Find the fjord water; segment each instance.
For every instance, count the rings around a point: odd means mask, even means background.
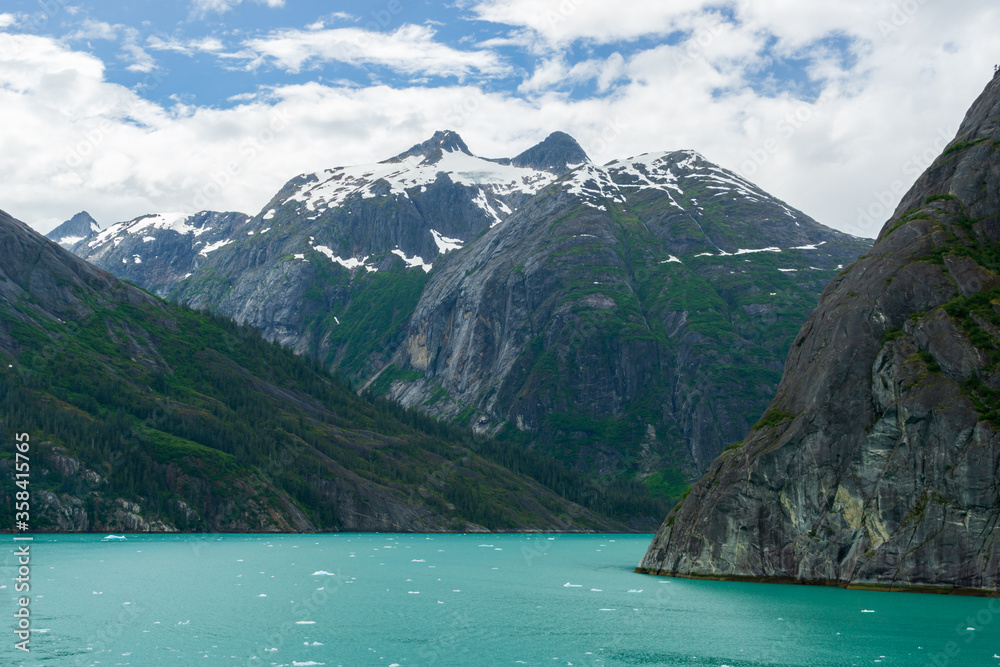
[[[37,536],[32,546],[32,653],[15,652],[13,632],[7,632],[0,650],[1,665],[397,665],[667,665],[747,667],[761,665],[1000,665],[1000,600],[843,590],[833,588],[682,580],[633,574],[632,570],[649,544],[648,535],[424,535],[402,534],[228,535],[129,535],[125,541],[105,541],[94,535]],[[15,560],[7,555],[0,584],[8,599],[7,627],[13,629]]]

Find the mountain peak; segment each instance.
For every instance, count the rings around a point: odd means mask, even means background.
[[[557,131],[552,133],[541,142],[523,152],[510,161],[514,166],[532,168],[561,174],[567,170],[569,166],[590,162],[588,155],[575,139],[567,133]]]
[[[65,247],[69,247],[99,232],[100,228],[92,216],[84,210],[71,217],[44,236],[49,239]]]
[[[390,162],[400,161],[409,157],[418,156],[424,156],[425,162],[433,164],[438,161],[444,152],[461,152],[468,155],[472,155],[464,141],[457,132],[449,130],[435,132],[430,139],[415,145],[406,151],[393,158]]]

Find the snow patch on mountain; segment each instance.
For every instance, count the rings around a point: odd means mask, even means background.
[[[295,201],[303,203],[310,212],[340,207],[351,197],[369,198],[386,194],[409,197],[408,190],[429,185],[435,181],[440,173],[444,173],[455,183],[472,187],[487,188],[497,197],[517,193],[534,194],[557,178],[548,172],[502,164],[467,154],[459,150],[443,151],[439,160],[428,162],[425,156],[417,154],[397,160],[373,164],[330,169],[304,176],[306,183],[286,199],[285,203]],[[489,204],[484,200],[476,203],[490,212]]]
[[[367,271],[372,272],[376,271],[377,269],[366,264],[369,257],[367,256],[361,259],[353,258],[344,259],[334,253],[332,249],[323,245],[314,245],[314,249],[327,257],[333,262],[339,264],[347,269],[352,270],[363,266]]]
[[[571,172],[564,182],[568,193],[578,196],[585,205],[601,210],[607,210],[601,200],[610,200],[617,203],[625,203],[625,198],[607,170],[601,167],[591,164],[586,164]]]
[[[430,272],[432,265],[427,263],[419,256],[408,257],[402,250],[397,248],[391,251],[391,252],[403,259],[404,262],[408,268],[415,267],[420,267],[426,272]]]
[[[438,252],[442,254],[449,252],[451,250],[456,250],[462,248],[464,244],[462,240],[445,237],[434,229],[431,229],[430,232],[438,249]]]

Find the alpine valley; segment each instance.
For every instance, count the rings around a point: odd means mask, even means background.
[[[31,528],[36,531],[410,531],[597,531],[643,529],[661,506],[637,481],[618,480],[595,491],[588,478],[549,457],[486,439],[384,400],[372,402],[311,361],[264,340],[254,328],[168,303],[79,259],[0,211],[0,422],[8,433],[29,433]],[[14,448],[0,453],[1,497],[13,509],[16,495]],[[14,512],[4,512],[0,529],[14,529]],[[629,526],[611,516],[633,517]]]
[[[955,138],[906,194],[871,249],[832,281],[795,339],[776,397],[748,437],[722,454],[663,524],[638,568],[643,572],[682,576],[810,582],[842,586],[1000,595],[1000,148],[1000,72],[969,110]]]
[[[594,479],[641,479],[653,495],[672,504],[725,445],[744,438],[774,395],[788,348],[825,285],[868,248],[871,242],[827,228],[693,151],[657,152],[596,166],[573,138],[559,131],[513,158],[487,159],[474,155],[456,132],[444,131],[392,158],[376,164],[330,169],[293,178],[254,216],[216,212],[152,214],[89,232],[71,221],[48,235],[84,259],[166,299],[231,318],[347,377],[357,387],[486,436],[551,456]]]

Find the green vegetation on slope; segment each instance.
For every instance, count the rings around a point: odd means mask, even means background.
[[[15,352],[0,368],[0,419],[12,428],[31,433],[34,442],[51,441],[103,477],[98,489],[102,497],[141,500],[144,510],[171,524],[196,530],[219,527],[205,522],[214,505],[235,498],[254,498],[261,514],[281,506],[279,492],[284,492],[315,525],[324,530],[338,530],[341,516],[336,498],[327,491],[326,480],[340,476],[382,486],[405,502],[428,505],[448,518],[458,530],[468,521],[494,529],[546,523],[541,512],[586,523],[586,518],[565,516],[567,510],[501,466],[511,467],[528,478],[554,482],[587,506],[625,513],[629,503],[580,493],[589,486],[585,476],[521,447],[502,446],[391,403],[359,398],[346,383],[326,373],[320,366],[263,340],[256,330],[186,308],[122,303],[98,308],[78,324],[46,322],[44,328],[25,320],[28,308],[3,307],[0,323],[11,337]],[[50,480],[37,480],[37,488],[94,495],[77,482],[53,472]],[[232,520],[256,525],[261,516],[246,516],[251,510],[234,508]],[[184,503],[199,512],[202,518],[188,526]],[[12,517],[4,513],[1,528],[10,528]],[[12,492],[9,479],[2,495]]]

